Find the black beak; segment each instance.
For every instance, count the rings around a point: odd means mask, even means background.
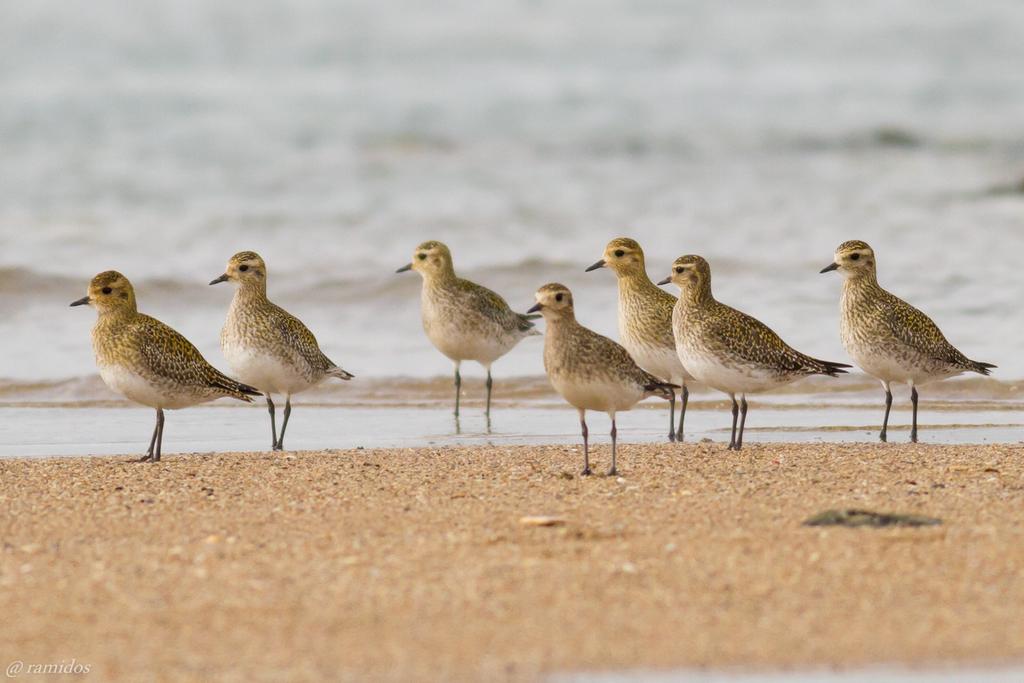
[[[394,272],[399,273],[400,273],[408,271],[412,269],[412,264],[410,263],[399,268]]]
[[[209,285],[215,285],[224,282],[228,281],[229,278],[227,274],[222,274],[222,275],[210,281]]]
[[[822,274],[837,270],[840,266],[834,262],[824,268],[819,272]]]
[[[671,277],[667,277],[657,283],[656,284],[660,286],[665,285],[671,282]]]
[[[536,303],[529,309],[527,311],[528,314],[533,313],[535,313],[539,311],[543,308],[541,304],[540,303]]]
[[[74,301],[69,305],[72,307],[86,305],[90,304],[90,300],[89,296],[86,296]]]
[[[585,269],[585,272],[590,272],[600,268],[605,267],[606,263],[603,259],[601,259]]]

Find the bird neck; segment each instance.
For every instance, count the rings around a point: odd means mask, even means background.
[[[111,321],[118,321],[135,317],[138,313],[136,302],[132,300],[121,305],[102,308],[97,308],[98,316],[98,320]]]
[[[424,285],[429,288],[442,288],[454,284],[457,280],[454,268],[450,265],[446,264],[438,270],[424,271],[423,274]]]
[[[843,289],[844,295],[856,296],[873,292],[881,289],[878,283],[875,270],[865,272],[856,274],[850,277],[844,278]]]
[[[573,309],[569,308],[555,313],[549,311],[544,316],[546,329],[557,334],[569,329],[578,324],[576,321]]]
[[[267,299],[266,286],[266,280],[262,278],[255,280],[244,280],[240,282],[235,294],[235,302],[265,301]]]
[[[93,329],[94,335],[100,335],[120,329],[140,315],[134,305],[132,306],[122,306],[114,308],[102,309],[98,311],[97,320]]]
[[[710,284],[706,282],[681,288],[680,293],[679,300],[686,308],[702,308],[714,304],[715,302]]]
[[[638,294],[648,293],[654,291],[661,292],[657,285],[652,282],[645,269],[641,266],[622,273],[618,273],[618,285],[620,294]]]

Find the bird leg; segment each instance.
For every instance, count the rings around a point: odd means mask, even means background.
[[[490,415],[491,405],[492,387],[493,383],[490,368],[487,369],[486,388],[486,405],[485,414],[489,421]]]
[[[158,433],[159,417],[159,410],[158,412],[157,423],[155,424],[150,443],[146,454],[139,459],[138,462],[146,462],[152,460]]]
[[[918,442],[918,400],[919,398],[916,386],[912,388],[911,397],[913,410],[911,435],[910,436],[911,442],[916,443]]]
[[[276,446],[274,450],[283,450],[283,442],[286,430],[289,420],[291,412],[290,396],[286,396],[286,404],[284,412],[284,417],[280,434]]]
[[[680,443],[684,442],[684,422],[688,404],[689,394],[688,389],[684,383],[681,390],[681,404],[679,421],[678,426],[678,430],[676,436],[676,441]]]
[[[279,450],[276,429],[276,415],[275,406],[269,393],[266,396],[266,401],[270,417],[272,432],[272,450]]]
[[[676,442],[675,425],[675,408],[676,398],[674,390],[670,389],[670,418],[669,441],[672,442]]]
[[[581,428],[584,446],[584,467],[581,473],[582,476],[587,476],[591,475],[591,471],[589,462],[588,428],[585,419],[585,412],[581,410],[579,411]]]
[[[455,394],[455,405],[454,414],[457,419],[459,416],[460,398],[461,390],[461,377],[459,364],[456,364],[454,376]]]
[[[612,418],[611,437],[612,451],[611,462],[611,466],[606,476],[617,476],[616,458],[617,430],[615,418]]]
[[[748,405],[744,393],[741,397],[740,410],[740,421],[737,440],[735,446],[735,450],[740,451],[742,447],[745,424],[748,409]]]
[[[887,442],[887,428],[891,410],[893,399],[890,387],[888,385],[884,387],[886,391],[885,402],[885,413],[882,427],[878,437],[881,442]]]
[[[739,408],[734,395],[731,395],[732,403],[732,426],[730,443],[727,450],[738,450],[736,446],[736,431],[739,412]]]
[[[152,458],[153,462],[157,462],[161,460],[162,441],[164,425],[164,414],[162,409],[157,409],[157,434],[155,451]]]

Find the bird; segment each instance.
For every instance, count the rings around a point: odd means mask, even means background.
[[[969,372],[988,376],[997,366],[989,363],[971,360],[949,342],[934,322],[925,314],[881,287],[877,280],[875,252],[867,243],[859,240],[842,242],[835,251],[832,263],[822,269],[821,273],[836,271],[844,278],[841,300],[841,338],[847,353],[864,372],[880,381],[885,391],[885,413],[879,439],[886,443],[888,423],[893,399],[891,389],[893,381],[910,385],[913,414],[910,441],[918,442],[918,386]]]
[[[639,367],[624,347],[578,323],[574,313],[573,296],[567,287],[558,283],[549,283],[539,288],[535,293],[536,304],[528,311],[541,313],[545,320],[544,367],[553,388],[578,411],[584,446],[584,476],[590,475],[588,429],[585,418],[588,409],[607,413],[611,420],[612,456],[608,476],[617,475],[616,454],[617,436],[616,413],[631,410],[636,403],[650,396],[656,396],[669,400],[677,387],[656,377]]]
[[[90,283],[87,295],[71,303],[71,307],[89,305],[96,309],[98,316],[92,331],[92,341],[96,362],[102,379],[109,388],[131,400],[156,410],[156,423],[147,452],[139,461],[161,461],[165,409],[179,409],[225,397],[251,402],[260,393],[257,389],[230,378],[209,364],[193,344],[169,326],[138,311],[134,288],[126,277],[117,271],[105,271],[95,276]]]
[[[502,297],[489,289],[456,275],[450,250],[444,243],[432,240],[421,243],[415,250],[411,262],[397,269],[397,274],[412,270],[422,275],[421,308],[422,324],[427,337],[439,351],[454,362],[455,405],[454,414],[458,420],[460,409],[461,379],[460,370],[462,361],[477,361],[487,370],[486,387],[487,392],[485,414],[489,423],[493,382],[491,372],[491,365],[518,344],[523,338],[539,334],[533,322],[537,317],[514,312]]]
[[[673,326],[676,349],[682,363],[697,381],[729,395],[732,401],[732,428],[729,450],[742,450],[744,428],[748,409],[746,395],[773,389],[805,376],[820,374],[834,376],[845,373],[849,365],[816,359],[797,351],[784,342],[775,332],[756,319],[717,301],[712,294],[710,265],[703,257],[685,254],[674,261],[670,275],[657,284],[675,283],[680,289],[680,295],[673,312]]]
[[[285,434],[291,413],[291,397],[316,385],[328,377],[349,381],[355,376],[338,366],[321,351],[314,335],[301,321],[269,300],[267,296],[268,271],[264,260],[254,251],[242,251],[230,257],[224,273],[211,281],[210,285],[233,281],[237,286],[221,334],[221,349],[232,370],[239,379],[257,388],[265,397],[270,417],[272,436],[271,450],[283,451]],[[284,418],[279,436],[276,430],[275,407],[272,394],[283,394],[285,398]]]
[[[620,237],[608,242],[601,259],[587,268],[587,272],[608,268],[615,273],[618,283],[618,325],[620,341],[639,366],[657,377],[681,387],[681,407],[678,428],[674,425],[675,391],[669,401],[670,409],[669,441],[684,442],[684,424],[689,395],[686,381],[693,378],[684,369],[676,352],[672,323],[672,313],[677,299],[656,286],[649,277],[645,268],[644,252],[638,242],[629,238]]]

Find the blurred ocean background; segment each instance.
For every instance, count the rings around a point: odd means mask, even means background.
[[[67,308],[99,270],[118,269],[134,281],[142,309],[186,333],[215,365],[225,367],[217,341],[232,289],[206,286],[236,250],[255,249],[268,260],[270,296],[313,328],[327,354],[360,378],[450,376],[451,364],[428,344],[419,326],[419,276],[393,274],[422,239],[447,241],[461,274],[494,288],[520,311],[531,305],[535,287],[557,279],[575,289],[581,322],[616,337],[615,282],[611,272],[584,273],[612,236],[631,235],[643,243],[655,279],[682,253],[701,253],[713,263],[716,296],[761,318],[797,347],[819,356],[846,361],[838,336],[839,277],[818,275],[840,241],[859,237],[877,248],[881,283],[931,314],[952,340],[973,358],[996,363],[1000,380],[1024,379],[1021,302],[1024,298],[1024,3],[943,0],[730,2],[661,0],[371,1],[35,0],[0,7],[0,378],[14,388],[95,374],[89,338],[94,312]],[[542,375],[541,339],[530,339],[495,366],[497,379]]]

